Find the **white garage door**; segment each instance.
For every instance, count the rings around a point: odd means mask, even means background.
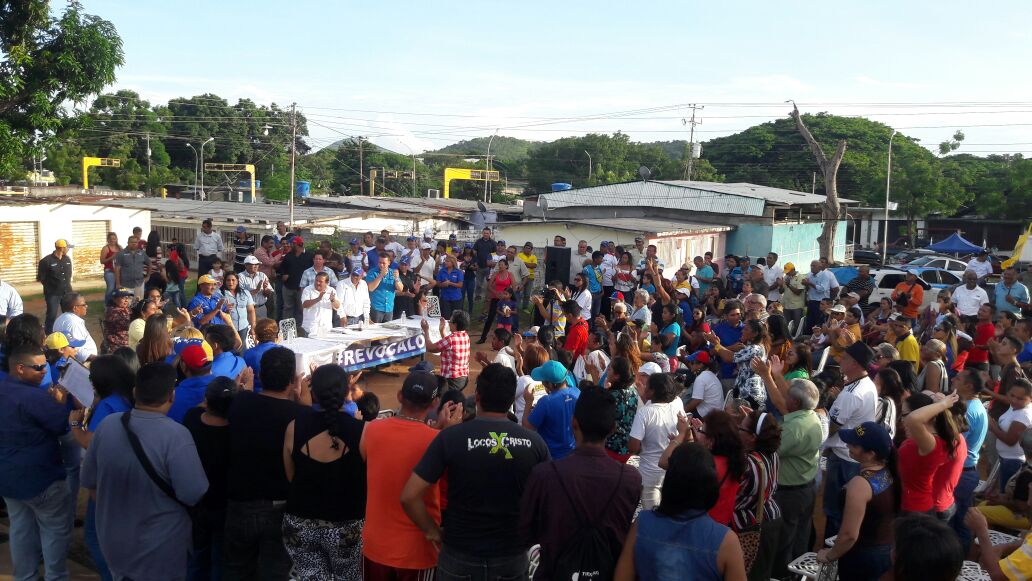
[[[108,221],[72,221],[72,232],[70,242],[75,245],[71,255],[73,262],[74,280],[93,278],[103,277],[103,266],[99,261],[101,250],[105,246],[109,225]]]
[[[39,253],[38,222],[2,222],[0,226],[0,238],[3,242],[4,249],[0,253],[0,279],[12,284],[23,283],[30,283],[35,281],[38,262],[41,257]]]

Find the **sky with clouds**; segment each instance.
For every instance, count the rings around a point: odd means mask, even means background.
[[[958,128],[968,135],[961,152],[1032,154],[1032,2],[1010,0],[976,3],[954,1],[770,2],[747,0],[724,2],[494,1],[466,2],[263,0],[178,1],[83,0],[85,10],[114,22],[123,39],[126,59],[113,89],[132,89],[153,102],[208,93],[288,106],[295,101],[309,119],[310,141],[317,149],[343,137],[363,135],[380,145],[404,153],[433,149],[464,139],[497,134],[537,140],[620,130],[641,141],[686,139],[687,103],[705,105],[695,137],[702,141],[787,115],[791,98],[805,111],[865,116],[890,125],[930,145],[946,139]]]

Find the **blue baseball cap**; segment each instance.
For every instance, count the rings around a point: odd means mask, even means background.
[[[351,245],[359,245],[360,243],[359,239],[355,238],[352,238],[350,242]]]
[[[412,255],[405,255],[400,259],[399,264],[408,265],[410,264],[411,256]]]
[[[363,269],[359,266],[355,266],[357,267],[353,268],[350,274],[352,276],[362,276],[364,273]]]
[[[850,430],[842,429],[837,432],[844,443],[858,446],[866,450],[874,452],[878,457],[884,459],[888,457],[893,447],[893,442],[886,429],[875,421],[867,421]]]
[[[408,236],[407,239],[407,241],[415,241],[418,239],[414,236]]]
[[[473,244],[469,242],[467,242],[464,244],[464,248],[473,248]]]
[[[560,384],[564,382],[568,372],[566,368],[560,363],[556,361],[549,361],[532,371],[531,376],[533,380],[546,382],[554,384]]]

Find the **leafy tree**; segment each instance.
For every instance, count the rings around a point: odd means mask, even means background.
[[[24,163],[32,153],[41,151],[62,127],[68,116],[65,103],[82,101],[100,91],[115,80],[115,69],[123,63],[122,41],[111,23],[98,17],[83,13],[80,3],[72,1],[59,17],[50,17],[50,3],[45,0],[4,0],[0,5],[0,177],[24,178]]]
[[[949,179],[944,175],[943,167],[928,150],[910,141],[904,139],[899,145],[893,162],[892,197],[906,217],[911,246],[916,242],[916,220],[931,214],[953,215],[971,196],[958,181]]]

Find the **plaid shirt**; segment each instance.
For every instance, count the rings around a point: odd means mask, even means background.
[[[468,333],[464,331],[449,334],[436,344],[440,349],[441,362],[440,375],[446,379],[465,377],[469,374],[470,341]]]

